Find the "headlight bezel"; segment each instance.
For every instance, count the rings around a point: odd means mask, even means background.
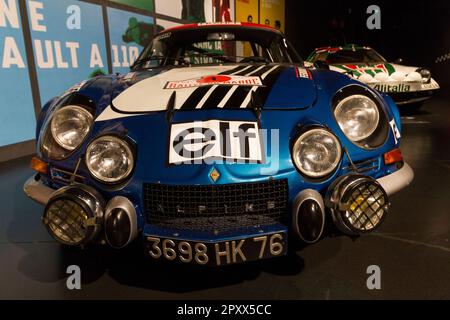
[[[324,126],[320,125],[306,125],[296,134],[291,145],[291,155],[292,161],[296,169],[305,179],[316,182],[325,180],[331,177],[337,171],[342,160],[344,154],[343,150],[342,145],[338,137],[328,128]],[[329,170],[324,171],[322,174],[318,174],[314,175],[310,174],[303,169],[296,159],[296,153],[300,150],[301,138],[305,136],[306,134],[310,134],[317,131],[321,131],[334,140],[338,149],[338,155]]]
[[[84,155],[84,164],[90,176],[96,181],[103,185],[110,186],[114,186],[121,185],[125,183],[130,180],[133,175],[134,171],[136,167],[137,155],[137,150],[135,142],[131,140],[128,136],[112,133],[107,133],[98,136],[92,139],[86,147],[86,151]],[[104,179],[98,175],[94,173],[94,171],[88,163],[90,151],[94,144],[94,143],[106,138],[110,138],[124,144],[130,152],[131,158],[131,165],[129,169],[120,179]]]
[[[374,150],[384,145],[387,141],[389,137],[389,118],[387,112],[383,106],[383,103],[377,95],[368,88],[357,85],[350,85],[339,90],[332,99],[332,110],[333,117],[336,122],[339,129],[348,141],[349,141],[354,145],[365,150]],[[378,125],[371,135],[359,141],[355,141],[353,140],[345,134],[338,121],[335,112],[337,107],[342,101],[353,96],[364,96],[372,100],[375,104],[377,108],[379,117],[378,118]]]
[[[333,112],[336,120],[342,131],[343,131],[347,138],[356,143],[360,143],[359,142],[364,140],[371,136],[375,131],[378,126],[380,119],[380,112],[373,99],[371,99],[368,97],[364,95],[358,94],[354,94],[356,95],[351,95],[346,97],[339,101],[335,107]],[[345,132],[338,117],[337,113],[339,113],[346,103],[347,103],[354,99],[365,99],[374,105],[375,105],[375,109],[376,113],[375,117],[376,119],[376,124],[374,127],[370,128],[370,130],[362,135],[356,139],[355,139]]]
[[[419,68],[414,71],[418,73],[421,75],[423,81],[424,79],[426,84],[431,82],[431,71],[429,69],[425,68]],[[423,72],[424,72],[428,73],[426,77],[423,76]]]
[[[79,150],[87,141],[92,131],[95,121],[94,119],[95,115],[95,106],[90,100],[83,96],[77,95],[73,95],[63,98],[56,106],[52,107],[51,112],[47,117],[41,128],[38,138],[38,143],[39,150],[44,157],[52,160],[59,161],[66,160]],[[52,133],[51,124],[56,113],[64,108],[74,106],[83,109],[92,116],[92,122],[89,130],[79,145],[72,150],[64,149],[55,139]]]
[[[53,113],[48,125],[50,129],[51,134],[55,142],[62,148],[68,151],[68,152],[72,152],[80,147],[86,139],[90,132],[91,132],[94,121],[94,118],[91,112],[85,108],[81,106],[77,105],[67,105],[60,108]],[[73,147],[69,147],[59,140],[57,133],[55,128],[56,126],[54,122],[56,117],[68,110],[76,110],[81,113],[84,113],[84,116],[90,121],[88,130],[84,136],[77,145]]]

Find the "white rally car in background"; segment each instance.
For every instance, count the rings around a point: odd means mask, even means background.
[[[341,47],[330,47],[318,48],[313,51],[307,59],[310,64],[314,64],[320,68],[324,67],[334,71],[345,73],[379,91],[390,95],[395,102],[399,105],[409,104],[410,106],[420,107],[424,101],[430,98],[436,90],[440,88],[438,83],[431,76],[429,69],[401,65],[387,62],[381,55],[371,48],[364,46],[348,45]]]

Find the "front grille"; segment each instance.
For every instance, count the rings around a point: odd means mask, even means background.
[[[371,159],[360,161],[355,162],[344,167],[342,169],[344,173],[353,173],[368,174],[375,170],[378,170],[379,166],[379,158],[374,158],[372,159]]]
[[[272,225],[281,221],[286,213],[288,198],[288,181],[284,180],[270,180],[266,182],[217,185],[178,185],[144,184],[144,206],[147,222],[151,224],[173,229],[213,231],[223,231],[241,228]]]

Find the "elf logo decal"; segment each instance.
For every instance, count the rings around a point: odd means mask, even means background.
[[[201,78],[178,81],[171,81],[166,83],[164,89],[172,89],[170,90],[198,87],[217,85],[222,85],[231,86],[235,85],[242,86],[263,86],[260,76],[246,76],[224,75],[210,75]]]
[[[222,160],[232,163],[236,162],[243,163],[263,163],[262,142],[260,135],[258,122],[236,121],[208,120],[210,121],[172,124],[170,132],[169,149],[169,164],[187,164],[216,163]]]

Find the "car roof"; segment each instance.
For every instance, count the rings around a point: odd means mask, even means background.
[[[200,29],[209,28],[213,29],[219,27],[226,27],[249,28],[257,28],[263,30],[270,31],[278,33],[283,33],[281,31],[274,28],[273,27],[260,24],[245,22],[221,22],[213,23],[207,22],[205,23],[198,23],[186,24],[166,29],[160,32],[158,35],[163,34],[167,32],[174,32],[182,30],[188,30],[190,29],[195,30]]]

